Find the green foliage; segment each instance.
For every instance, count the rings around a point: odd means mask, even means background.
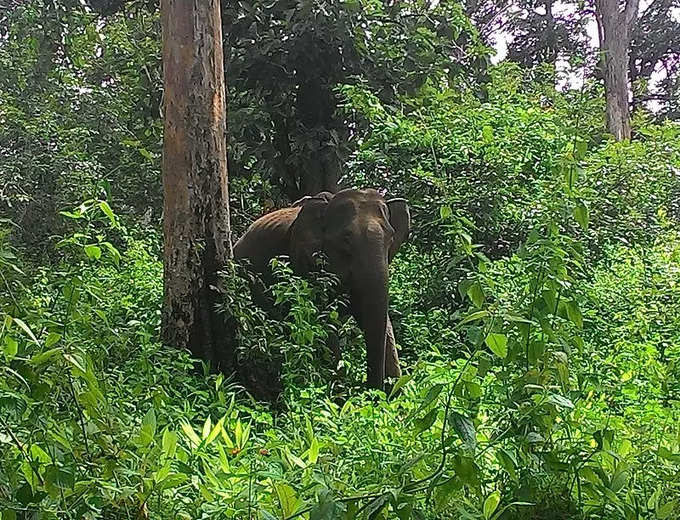
[[[390,5],[373,0],[329,1],[324,2],[276,0],[272,2],[224,2],[225,53],[229,56],[225,73],[230,89],[231,174],[236,177],[264,179],[291,199],[333,187],[344,170],[343,161],[354,145],[346,118],[337,111],[340,98],[334,90],[336,84],[366,82],[386,102],[398,95],[415,92],[425,83],[445,84],[478,91],[486,74],[489,49],[482,44],[475,29],[458,2],[444,1],[435,3],[418,0],[401,1]],[[256,46],[251,38],[254,33],[258,35]],[[254,190],[252,183],[245,190]]]
[[[22,242],[42,252],[49,251],[47,238],[56,232],[63,233],[56,213],[85,199],[101,197],[103,192],[126,215],[135,209],[139,215],[148,211],[147,220],[160,210],[161,194],[159,167],[162,124],[159,119],[160,91],[160,47],[156,36],[160,30],[158,17],[138,10],[135,16],[118,15],[101,23],[94,13],[84,11],[79,2],[47,2],[36,0],[15,5],[1,19],[7,30],[0,46],[0,180],[3,187],[0,196],[0,213],[11,216],[21,226]]]
[[[272,261],[271,285],[266,288],[260,278],[247,270],[246,266],[231,262],[227,264],[221,278],[222,299],[218,306],[219,312],[225,315],[234,331],[237,350],[235,363],[244,380],[250,383],[249,390],[259,397],[271,399],[278,397],[281,390],[296,393],[284,396],[286,402],[300,400],[299,390],[317,388],[311,393],[304,391],[306,398],[316,398],[320,387],[333,378],[341,387],[347,380],[337,378],[341,373],[356,381],[361,364],[351,363],[352,373],[342,370],[348,359],[359,360],[363,357],[354,349],[360,333],[348,315],[346,299],[339,289],[338,278],[324,271],[313,281],[294,276],[285,258],[277,258]],[[338,364],[337,351],[343,351],[345,361]]]
[[[242,276],[226,275],[229,312],[239,321],[243,356],[279,356],[286,413],[271,414],[221,377],[203,375],[186,353],[163,349],[153,341],[159,324],[160,266],[144,243],[126,238],[119,257],[103,246],[101,256],[86,253],[93,244],[109,243],[122,230],[107,206],[93,200],[64,215],[79,225],[62,243],[68,247],[61,267],[28,281],[18,255],[4,242],[3,273],[13,291],[3,303],[2,447],[3,505],[4,511],[40,511],[43,516],[121,516],[238,518],[255,514],[265,518],[353,518],[395,514],[400,518],[515,518],[559,512],[562,517],[671,518],[677,501],[677,409],[668,398],[678,391],[675,348],[678,314],[675,278],[680,267],[679,238],[662,214],[663,236],[648,251],[620,246],[608,254],[612,267],[597,268],[587,284],[577,243],[547,220],[513,257],[492,262],[469,246],[464,232],[457,237],[473,265],[460,285],[466,307],[453,317],[403,317],[400,325],[407,337],[418,342],[417,330],[430,320],[448,335],[432,334],[423,347],[423,358],[395,385],[390,398],[352,393],[339,402],[323,388],[330,375],[322,360],[327,319],[333,320],[332,279],[313,282],[293,278],[284,262],[276,261],[274,291],[280,322],[259,315]],[[572,218],[585,182],[570,186],[559,171],[555,179],[569,195],[552,208],[552,215]],[[401,276],[397,302],[407,302],[419,282]],[[360,356],[343,355],[356,370]],[[460,359],[451,360],[452,347]]]

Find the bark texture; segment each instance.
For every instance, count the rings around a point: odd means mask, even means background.
[[[619,0],[596,0],[596,10],[604,72],[606,103],[607,126],[609,131],[618,140],[630,139],[631,134],[628,80],[629,48],[632,28],[637,18],[639,0],[626,0],[624,8],[620,8]]]
[[[226,347],[224,326],[214,311],[216,292],[211,287],[217,286],[217,271],[231,255],[226,154],[226,113],[220,4],[220,0],[161,0],[164,73],[164,134],[163,157],[164,220],[164,289],[163,338],[166,343],[181,348],[188,348],[194,356],[210,361],[217,367],[228,365],[230,358]]]

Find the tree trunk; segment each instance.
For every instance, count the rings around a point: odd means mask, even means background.
[[[604,64],[604,76],[606,88],[606,103],[607,127],[617,140],[630,139],[631,135],[627,66],[628,60],[627,47],[624,43],[624,35],[617,35],[607,48]],[[612,29],[616,32],[625,33],[625,28],[621,26]]]
[[[226,331],[214,310],[216,292],[210,286],[217,286],[217,271],[231,255],[226,153],[226,114],[220,5],[220,0],[161,0],[164,77],[164,135],[163,158],[164,218],[164,284],[163,339],[167,344],[189,349],[193,355],[223,367],[230,362],[224,340]]]
[[[628,80],[629,49],[631,29],[637,17],[639,0],[627,0],[624,10],[620,10],[618,0],[596,0],[596,9],[604,73],[606,105],[607,129],[619,140],[630,139],[631,135]]]

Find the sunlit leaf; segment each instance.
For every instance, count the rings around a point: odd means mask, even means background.
[[[552,394],[548,397],[548,401],[560,407],[569,409],[573,409],[574,405],[571,400],[563,396],[556,394]]]
[[[84,246],[84,250],[88,258],[96,260],[100,259],[102,252],[100,247],[96,245],[92,244]]]
[[[3,343],[3,351],[7,359],[7,360],[11,361],[16,355],[18,351],[18,344],[16,340],[10,336],[5,336]]]
[[[460,321],[459,325],[461,325],[474,321],[484,318],[488,316],[489,316],[489,312],[485,310],[481,310],[472,313],[467,316]]]
[[[666,503],[658,507],[656,511],[656,515],[658,520],[666,520],[674,517],[675,512],[677,507],[677,503],[676,499]]]
[[[115,227],[117,223],[115,215],[113,211],[109,205],[106,201],[100,201],[99,203],[99,207],[104,214],[109,218],[111,225]]]
[[[485,519],[489,520],[493,514],[496,510],[500,501],[500,491],[493,491],[485,500],[483,506],[483,512]]]
[[[490,333],[485,340],[486,345],[488,346],[493,353],[502,358],[506,358],[507,354],[507,338],[504,334],[496,333]]]
[[[24,321],[18,318],[14,317],[11,319],[28,335],[31,340],[37,344],[39,344],[38,340],[34,334]]]
[[[195,447],[201,444],[201,440],[194,430],[191,425],[185,422],[182,422],[181,425],[182,430],[191,442],[194,448]]]
[[[400,377],[394,385],[389,395],[389,399],[390,399],[397,394],[399,390],[413,378],[413,374],[405,374]]]
[[[317,462],[318,457],[319,453],[319,445],[318,441],[316,437],[314,437],[310,445],[308,452],[308,458],[309,462],[313,464]]]
[[[485,301],[485,297],[484,292],[479,282],[474,282],[467,290],[467,294],[473,304],[477,307],[481,307]]]
[[[176,452],[177,440],[177,435],[173,430],[166,429],[163,435],[162,442],[162,449],[166,457],[173,458]]]
[[[273,486],[277,495],[284,518],[291,516],[297,509],[300,504],[301,503],[294,490],[289,484],[282,482],[274,482]]]

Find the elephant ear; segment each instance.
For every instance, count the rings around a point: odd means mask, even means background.
[[[389,212],[389,221],[395,232],[393,242],[389,250],[388,257],[388,262],[392,260],[398,251],[401,245],[408,237],[410,230],[410,211],[406,199],[400,198],[396,198],[387,201],[387,205]]]
[[[329,199],[321,195],[312,197],[308,196],[296,202],[295,205],[301,208],[290,229],[290,255],[292,267],[297,274],[305,274],[314,268],[314,261],[313,254],[322,250],[323,246],[323,223]]]

